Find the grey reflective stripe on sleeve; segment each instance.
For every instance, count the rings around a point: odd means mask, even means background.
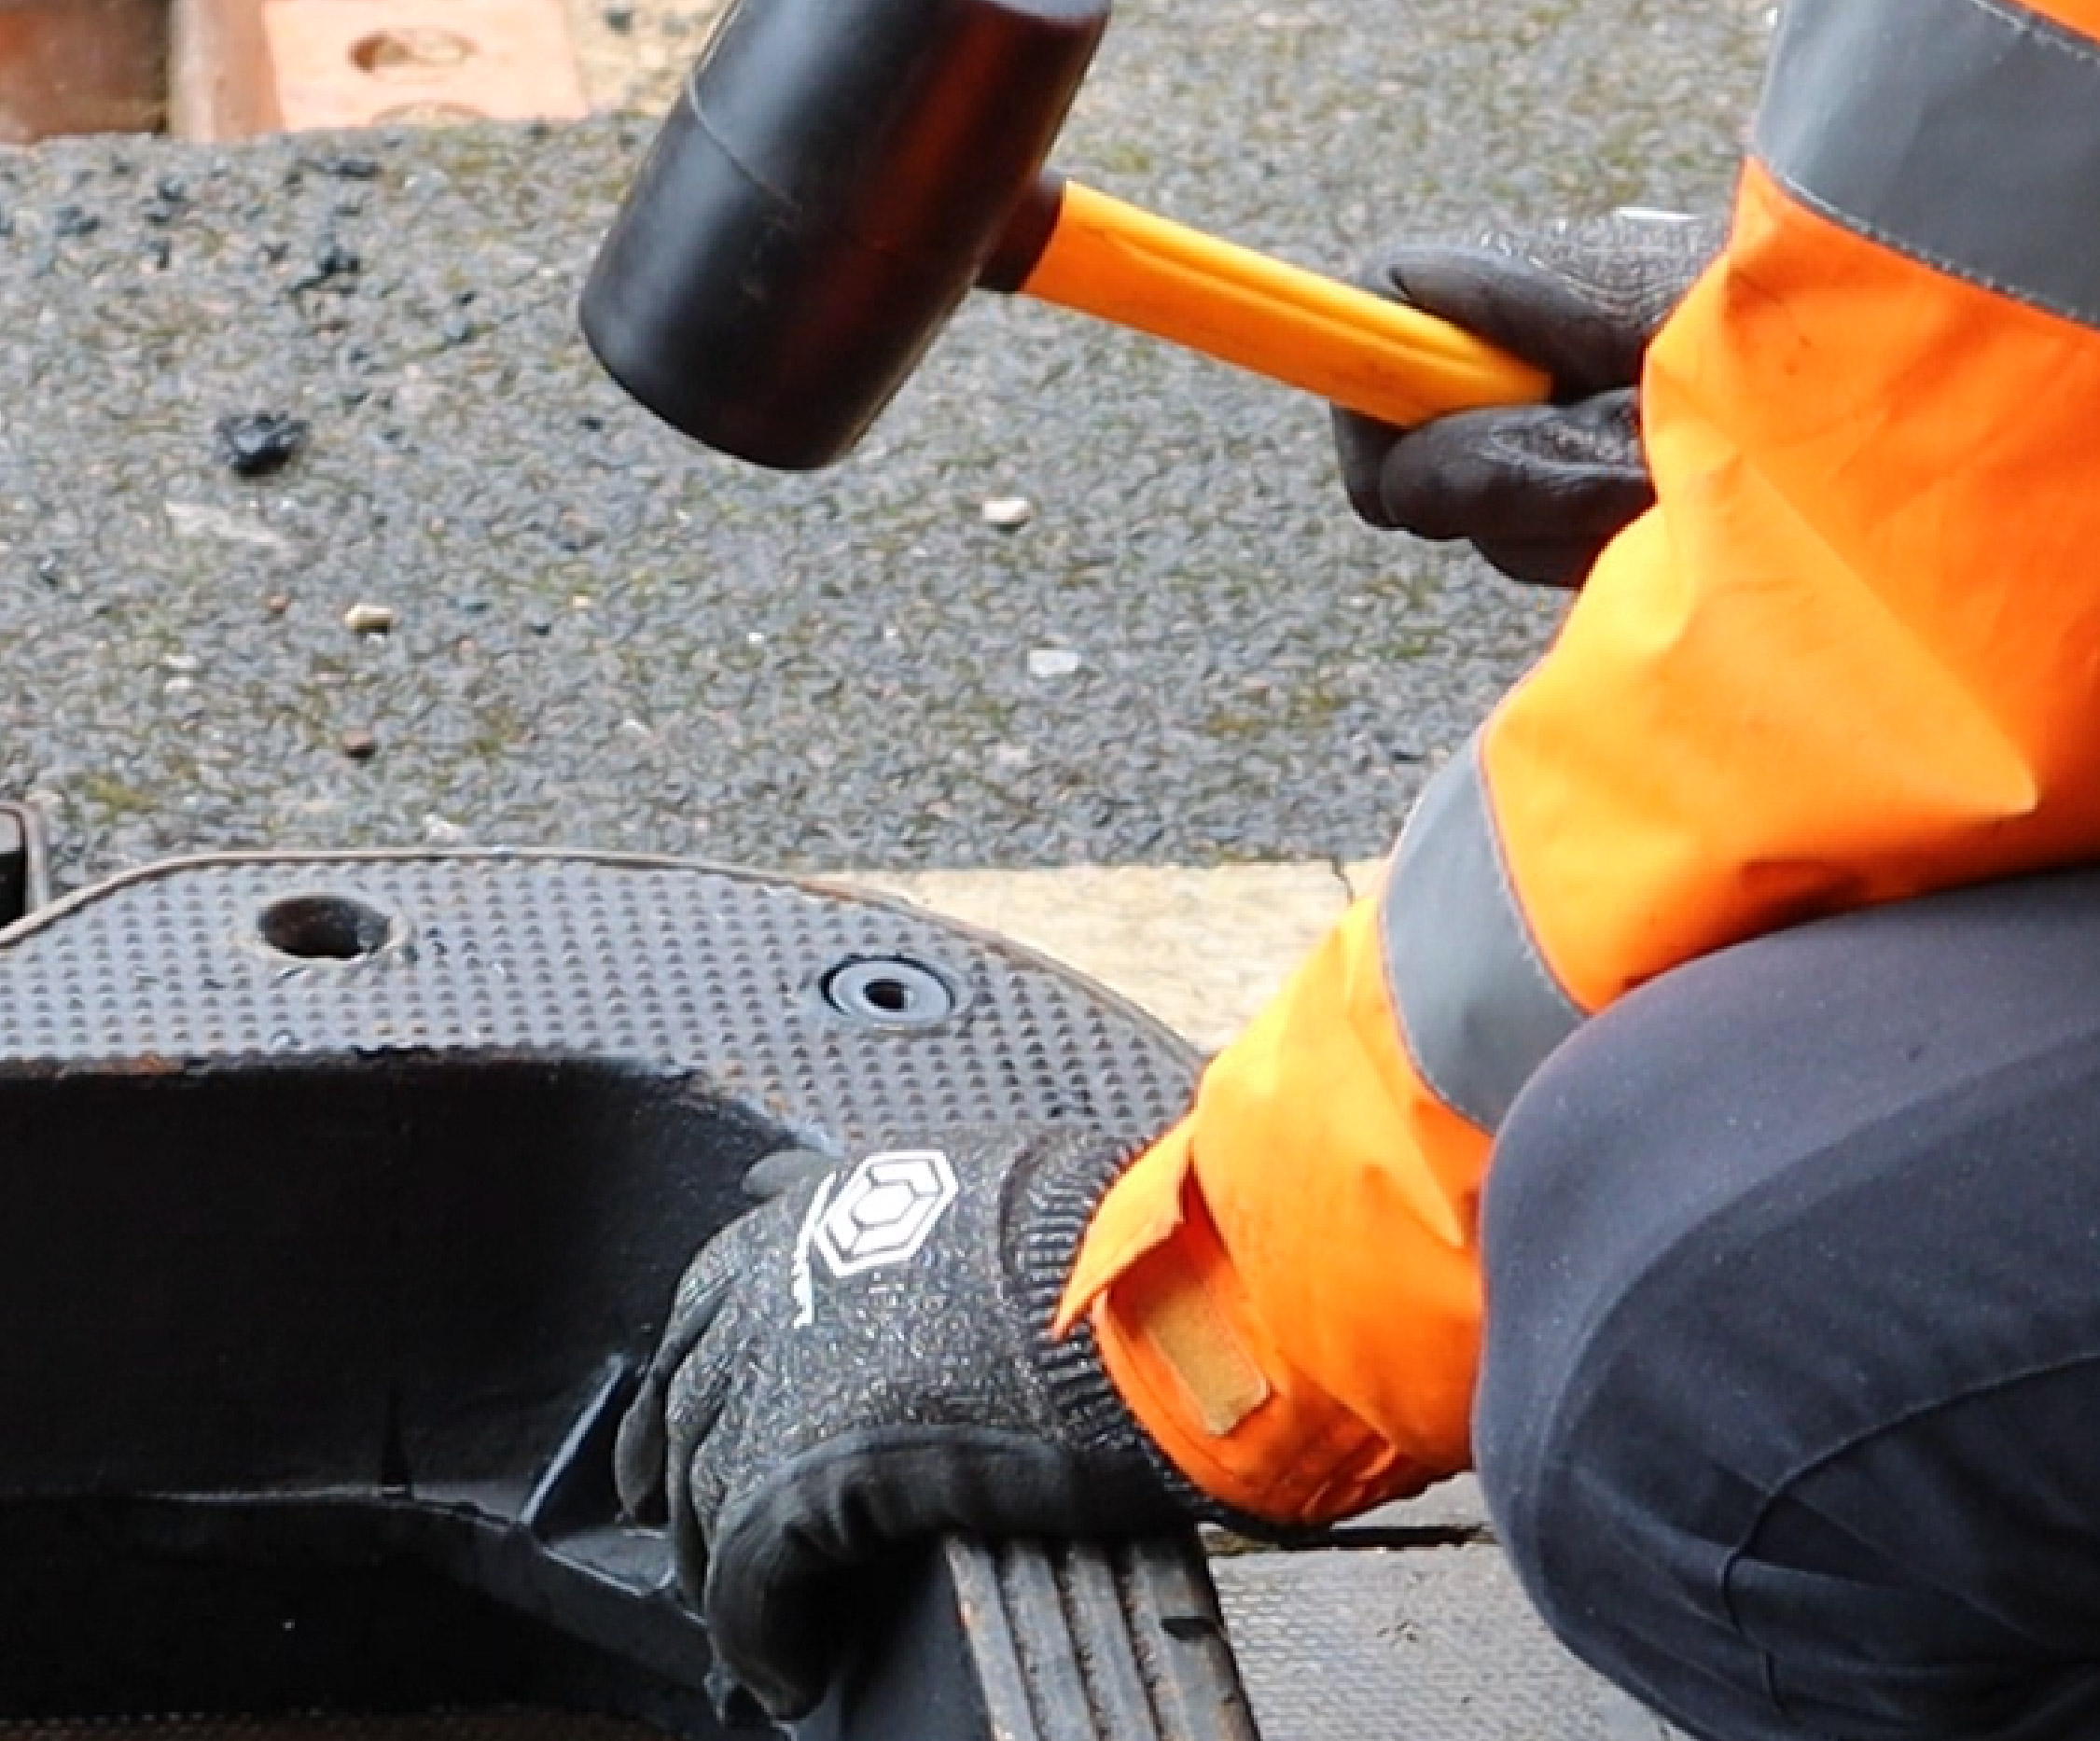
[[[1756,129],[1755,153],[1777,181],[1804,204],[1853,230],[1954,275],[2087,325],[2100,325],[2100,49],[2010,0],[1788,0],[1780,26]]]
[[[1490,814],[1476,739],[1432,779],[1405,827],[1381,898],[1380,920],[1387,983],[1403,1029],[1403,1042],[1425,1083],[1447,1105],[1487,1132],[1495,1129],[1524,1082],[1542,1061],[1583,1020],[1583,1013],[1556,982],[1537,952],[1510,885]]]

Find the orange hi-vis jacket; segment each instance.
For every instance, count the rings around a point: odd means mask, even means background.
[[[1216,1498],[1279,1522],[1322,1521],[1410,1491],[1466,1465],[1481,1313],[1476,1208],[1496,1124],[1537,1064],[1589,1014],[1690,957],[1823,913],[2100,855],[2100,0],[1790,0],[1783,16],[1727,248],[1650,349],[1643,416],[1658,505],[1606,551],[1550,651],[1429,785],[1398,843],[1382,892],[1354,907],[1273,1006],[1208,1068],[1189,1118],[1139,1159],[1101,1204],[1078,1258],[1060,1321],[1089,1316],[1118,1388],[1179,1469]]]

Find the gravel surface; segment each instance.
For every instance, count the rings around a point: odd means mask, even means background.
[[[772,477],[701,452],[648,421],[597,373],[573,327],[576,288],[649,129],[613,118],[576,126],[279,139],[229,149],[138,139],[68,140],[0,159],[0,787],[50,805],[67,882],[169,852],[233,844],[585,843],[798,868],[1356,857],[1382,849],[1412,793],[1549,634],[1556,608],[1452,552],[1359,529],[1340,502],[1318,405],[1162,346],[1025,303],[975,298],[858,454],[822,475]],[[1134,0],[1120,15],[1060,153],[1063,166],[1119,194],[1308,263],[1348,272],[1387,236],[1637,202],[1710,206],[1726,193],[1768,31],[1767,8],[1729,0],[1217,0],[1196,10]],[[257,417],[304,425],[274,469],[237,471],[221,429]]]

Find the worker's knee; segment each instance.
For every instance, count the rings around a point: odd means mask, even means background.
[[[1717,1366],[1714,1345],[1731,1303],[1695,1312],[1663,1294],[1693,1213],[1673,1213],[1651,1172],[1653,1149],[1623,1139],[1610,1073],[1559,1067],[1507,1125],[1498,1146],[1486,1210],[1488,1332],[1474,1430],[1477,1465],[1500,1542],[1537,1608],[1570,1650],[1632,1692],[1690,1727],[1718,1702],[1736,1718],[1763,1702],[1757,1652],[1730,1636],[1724,1591],[1731,1539],[1748,1527],[1758,1495],[1730,1469],[1714,1441],[1758,1431],[1754,1410]],[[1787,1734],[1785,1728],[1702,1728],[1730,1737]],[[1690,1701],[1677,1682],[1689,1673],[1708,1683]]]
[[[1976,1013],[1980,983],[2014,952],[2004,936],[1929,993],[1943,1008],[1896,1023],[1907,976],[1881,924],[1798,936],[1674,975],[1588,1024],[1540,1071],[1502,1128],[1483,1212],[1488,1327],[1474,1445],[1491,1511],[1514,1567],[1548,1621],[1576,1652],[1695,1734],[1748,1741],[1834,1734],[1899,1741],[1953,1735],[2055,1741],[2100,1731],[2100,1492],[2089,1423],[2100,1415],[2100,1307],[2089,1283],[2100,1198],[2100,992],[2076,989],[2029,1035],[2007,1036],[2007,1013],[2044,1010],[2062,949],[2037,945],[2031,969]],[[1812,986],[1820,1031],[1801,1031],[1802,986]],[[1961,938],[1939,931],[1934,946],[1962,968]]]

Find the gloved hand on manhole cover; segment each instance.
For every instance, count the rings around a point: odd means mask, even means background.
[[[819,1701],[850,1623],[851,1575],[908,1540],[954,1529],[994,1535],[1104,1536],[1154,1532],[1188,1521],[1198,1500],[1164,1467],[1109,1385],[1084,1328],[1053,1342],[1049,1326],[1092,1207],[1132,1149],[1082,1125],[972,1132],[829,1166],[793,1155],[759,1164],[751,1185],[775,1194],[704,1247],[679,1286],[668,1328],[618,1437],[617,1473],[622,1502],[638,1517],[669,1518],[683,1589],[701,1610],[723,1668],[771,1716],[787,1721]]]

